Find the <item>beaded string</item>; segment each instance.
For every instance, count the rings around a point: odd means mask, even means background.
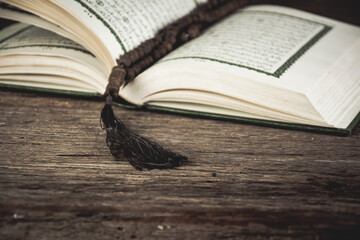
[[[177,47],[200,35],[201,31],[208,26],[234,11],[240,7],[246,5],[248,1],[246,0],[234,0],[230,1],[222,0],[210,0],[207,4],[201,5],[186,16],[171,24],[157,33],[154,38],[145,41],[136,48],[122,55],[117,61],[117,65],[113,68],[109,78],[109,82],[104,95],[110,94],[114,97],[118,97],[119,88],[123,85],[128,83],[134,79],[139,74],[161,58]]]
[[[175,167],[181,165],[187,158],[183,156],[164,149],[154,141],[147,139],[136,134],[127,129],[124,125],[114,114],[111,107],[113,98],[117,98],[121,86],[127,84],[131,81],[139,74],[168,53],[179,46],[200,35],[205,28],[241,7],[248,4],[248,0],[209,0],[206,4],[200,5],[189,14],[183,17],[159,31],[154,38],[145,41],[136,48],[122,55],[117,61],[117,65],[113,67],[105,93],[106,99],[106,104],[102,110],[101,117],[102,123],[107,133],[107,137],[106,141],[114,158],[120,159],[123,155],[133,167],[140,170],[144,168],[150,169],[157,168],[166,168]]]

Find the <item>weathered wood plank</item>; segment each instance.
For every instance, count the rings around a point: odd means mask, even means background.
[[[164,114],[132,111],[117,108],[116,112],[127,124],[138,132],[188,156],[190,161],[184,166],[171,170],[136,171],[126,161],[114,161],[105,144],[105,136],[99,127],[99,114],[102,102],[43,95],[0,91],[0,239],[222,239],[358,239],[360,235],[360,126],[351,137],[339,137],[275,129]],[[345,0],[341,1],[318,0],[314,1],[276,0],[272,3],[295,7],[356,24],[360,24],[358,1]],[[6,22],[0,21],[0,27]]]
[[[173,170],[136,171],[126,161],[114,161],[105,144],[105,136],[99,126],[99,114],[102,102],[26,93],[0,92],[0,236],[4,239],[54,239],[92,238],[99,239],[129,238],[172,239],[206,239],[221,238],[228,239],[285,238],[320,239],[353,238],[359,234],[360,212],[360,131],[358,126],[353,136],[340,137],[260,127],[226,122],[147,112],[133,111],[117,108],[116,112],[129,126],[145,136],[150,137],[188,156],[190,161],[185,165]]]

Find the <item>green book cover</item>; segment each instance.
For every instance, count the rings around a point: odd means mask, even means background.
[[[225,115],[211,113],[199,112],[194,111],[171,108],[148,105],[141,106],[137,106],[119,98],[113,104],[119,107],[125,108],[130,110],[151,111],[163,113],[176,114],[192,117],[234,122],[242,124],[249,124],[264,127],[269,127],[301,131],[310,132],[340,136],[346,136],[350,135],[360,122],[360,112],[347,128],[343,129],[337,128],[321,127],[312,125],[289,123],[283,122],[249,118]],[[4,84],[0,84],[0,89],[4,90],[34,92],[51,94],[63,96],[76,97],[87,99],[95,99],[103,102],[104,98],[101,94],[95,93],[90,93],[70,91],[59,90],[40,88],[28,87]]]

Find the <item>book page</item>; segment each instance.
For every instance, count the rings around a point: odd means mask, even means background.
[[[112,55],[115,60],[119,55],[134,48],[144,41],[154,36],[158,30],[175,20],[185,15],[196,7],[196,1],[192,0],[173,1],[159,0],[110,0],[106,1],[94,0],[75,0],[69,1],[53,0],[53,2],[64,8],[74,16],[79,19],[94,32],[98,35],[105,44],[108,50]]]
[[[77,84],[82,81],[82,85],[86,85],[87,92],[90,88],[94,92],[98,92],[102,93],[106,83],[106,70],[102,64],[90,53],[85,48],[69,39],[63,37],[47,30],[23,23],[19,23],[11,26],[1,31],[0,44],[0,78],[8,82],[13,78],[18,86],[21,82],[19,78],[15,79],[18,74],[23,75],[28,74],[32,76],[58,76],[58,79],[67,78],[67,82],[72,83],[71,85]],[[49,89],[53,85],[59,85],[59,83],[51,81],[52,77],[50,77],[47,83],[43,82]],[[22,83],[24,83],[30,79],[26,77]]]
[[[188,64],[219,69],[227,73],[235,74],[242,78],[250,79],[264,84],[268,84],[304,94],[308,94],[327,70],[333,66],[334,62],[344,54],[360,37],[360,31],[357,27],[313,14],[289,8],[266,5],[246,7],[207,30],[203,35],[181,47],[161,60],[159,64]]]
[[[12,49],[22,48],[29,47],[42,47],[43,49],[60,48],[72,49],[78,51],[90,54],[85,48],[71,40],[60,36],[54,33],[31,25],[23,24],[19,24],[13,27],[18,28],[11,34],[7,36],[3,35],[0,39],[0,51]]]
[[[336,62],[355,44],[360,37],[360,32],[359,28],[323,17],[293,9],[275,6],[260,5],[242,9],[206,30],[202,35],[175,50],[138,76],[135,80],[127,85],[121,92],[123,97],[138,104],[142,104],[161,101],[165,103],[167,99],[159,97],[163,92],[172,91],[173,97],[167,101],[188,102],[196,103],[196,100],[187,99],[181,94],[181,90],[198,91],[218,94],[248,103],[250,109],[254,105],[295,116],[323,124],[332,125],[314,104],[308,96],[315,86],[326,88],[335,84],[329,82],[318,84],[324,74],[336,64],[346,64]],[[350,94],[354,93],[354,89],[344,88],[340,78],[335,87]],[[355,86],[356,78],[351,78],[352,84],[345,85]],[[209,93],[209,99],[201,99],[202,103],[212,99]],[[323,95],[318,96],[318,91],[314,91],[320,100]],[[249,109],[237,109],[241,111],[249,112]],[[328,94],[327,98],[334,97]],[[345,105],[341,107],[350,107]]]
[[[48,21],[60,26],[65,30],[71,32],[85,48],[91,51],[107,67],[108,74],[116,63],[116,59],[121,55],[137,46],[142,42],[154,36],[158,30],[170,23],[185,15],[197,6],[197,0],[168,1],[164,0],[90,0],[34,0],[30,1],[24,0],[1,0],[4,2],[24,10],[35,14]]]
[[[125,87],[122,94],[130,99],[135,92],[142,92],[143,96],[150,95],[150,98],[137,99],[137,102],[155,100],[159,92],[177,89],[188,89],[219,94],[274,110],[306,118],[312,121],[322,121],[320,117],[309,106],[303,95],[296,92],[287,93],[289,97],[285,97],[286,91],[273,88],[274,82],[279,82],[284,73],[310,48],[329,31],[330,27],[321,23],[281,13],[249,8],[235,13],[207,30],[199,37],[180,47],[169,54],[152,67],[139,76],[134,82]],[[261,86],[255,81],[259,80],[265,82]],[[152,81],[153,85],[146,85],[147,81]],[[273,96],[276,91],[282,96]],[[160,83],[160,80],[163,76],[165,81]],[[179,102],[182,96],[178,94]],[[302,101],[300,105],[296,100]],[[165,72],[170,72],[167,77]]]
[[[321,37],[332,28],[321,23],[280,13],[256,10],[249,10],[247,11],[240,11],[219,24],[209,29],[199,38],[183,46],[165,58],[163,61],[185,58],[193,58],[210,60],[244,68],[278,77]]]
[[[4,3],[0,2],[0,16],[3,18],[19,22],[21,22],[29,24],[52,31],[60,35],[70,39],[76,42],[81,42],[81,40],[75,35],[70,32],[65,30],[61,27],[60,26],[29,12],[24,11],[11,5]]]

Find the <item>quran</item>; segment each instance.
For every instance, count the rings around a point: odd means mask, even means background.
[[[290,8],[270,5],[255,5],[240,9],[206,29],[200,36],[175,49],[140,74],[134,80],[120,87],[119,95],[130,106],[224,119],[270,126],[309,130],[345,135],[349,134],[359,120],[360,102],[360,28],[352,25]],[[20,22],[1,30],[0,37],[0,86],[12,87],[87,96],[101,96],[105,91],[109,76],[119,57],[155,35],[163,27],[187,14],[204,1],[185,0],[179,1],[156,0],[150,1],[50,0],[22,1],[6,0],[1,3],[0,16]]]

